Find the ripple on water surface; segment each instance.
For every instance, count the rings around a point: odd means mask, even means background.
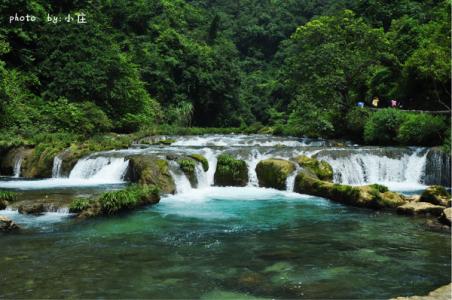
[[[254,298],[387,298],[403,295],[423,294],[450,281],[450,235],[425,230],[420,220],[389,214],[347,207],[322,199],[267,189],[209,188],[163,198],[159,204],[134,213],[106,219],[96,219],[61,227],[41,234],[3,235],[0,250],[0,269],[5,271],[0,278],[0,298],[60,298],[64,297],[87,298],[99,297],[112,298]]]

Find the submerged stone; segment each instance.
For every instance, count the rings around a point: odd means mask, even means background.
[[[217,166],[214,177],[214,184],[217,186],[246,186],[248,182],[248,168],[245,161],[234,158],[231,154],[222,154],[218,157]]]
[[[16,230],[20,229],[19,228],[19,226],[14,222],[10,219],[4,216],[0,216],[0,231],[3,232],[8,232]]]
[[[21,204],[18,208],[18,212],[22,214],[29,214],[38,215],[43,213],[46,211],[45,208],[44,204],[40,203],[23,203],[25,204]]]
[[[164,193],[168,193],[173,194],[176,190],[174,181],[169,171],[169,166],[167,161],[156,156],[133,156],[128,158],[129,160],[129,167],[126,174],[125,178],[130,181],[136,183],[147,185],[153,185],[157,187]]]
[[[286,179],[291,173],[295,171],[295,167],[293,163],[289,161],[281,159],[267,159],[259,162],[256,167],[256,173],[258,180],[259,186],[264,187],[273,188],[281,190],[286,190]]]
[[[451,226],[452,220],[452,208],[449,207],[449,208],[444,209],[439,219],[440,222],[446,225],[447,225]]]

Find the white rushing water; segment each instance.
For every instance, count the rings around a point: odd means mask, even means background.
[[[89,179],[95,181],[102,181],[108,183],[115,183],[122,182],[126,171],[128,166],[128,161],[123,158],[109,157],[104,157],[100,156],[93,158],[84,158],[79,160],[70,173],[69,179]]]
[[[179,168],[178,164],[174,161],[169,161],[169,167],[170,165],[169,171],[174,181],[176,188],[176,193],[180,194],[181,193],[187,192],[192,190],[192,187],[190,182],[187,177]]]
[[[15,162],[13,172],[13,177],[15,178],[19,178],[21,174],[21,168],[23,160],[23,157],[21,156],[17,156]]]
[[[55,156],[53,161],[52,174],[52,178],[57,178],[61,177],[61,172],[62,160],[59,156]]]
[[[427,152],[422,153],[422,149],[419,149],[410,154],[406,153],[399,158],[391,158],[384,155],[378,155],[361,151],[344,156],[340,156],[336,158],[329,156],[325,156],[319,157],[330,163],[334,171],[334,181],[340,183],[354,185],[360,185],[372,183],[378,183],[387,185],[396,189],[405,189],[411,187],[414,189],[423,187],[423,178],[425,170]]]

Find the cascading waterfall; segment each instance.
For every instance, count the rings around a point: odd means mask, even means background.
[[[208,148],[204,148],[203,151],[204,157],[208,160],[209,166],[209,168],[206,175],[207,179],[207,185],[209,186],[213,186],[214,184],[214,175],[216,170],[217,162],[217,155],[212,149]]]
[[[418,149],[410,154],[404,154],[399,158],[392,158],[385,156],[381,156],[361,151],[350,154],[346,156],[334,157],[330,155],[322,156],[318,157],[327,161],[331,164],[334,171],[334,181],[340,183],[356,185],[358,184],[396,182],[403,183],[421,184],[423,179],[425,168],[427,153],[421,149]]]
[[[294,172],[293,172],[287,177],[286,182],[286,191],[293,192],[294,190],[295,179],[300,169],[301,168],[297,165],[296,164],[296,168]]]
[[[255,170],[258,163],[262,160],[266,159],[270,156],[269,155],[265,155],[261,153],[256,149],[252,149],[248,158],[246,161],[248,168],[248,175],[249,179],[248,186],[258,186],[258,180],[257,175]]]
[[[53,161],[52,174],[52,178],[57,178],[61,177],[61,168],[63,160],[60,157],[56,156],[55,156]]]
[[[191,190],[192,188],[190,182],[187,177],[180,169],[178,164],[174,161],[170,161],[169,164],[169,171],[174,181],[176,188],[176,193],[183,193]]]
[[[128,161],[123,158],[107,157],[98,157],[92,158],[88,157],[79,160],[72,170],[69,176],[69,179],[82,179],[99,180],[107,182],[121,182],[123,179],[128,166]]]
[[[22,156],[18,156],[15,161],[13,173],[13,177],[15,178],[19,178],[21,173],[21,166],[23,161],[23,157]]]

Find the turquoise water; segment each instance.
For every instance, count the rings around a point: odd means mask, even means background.
[[[323,199],[259,188],[209,188],[162,199],[160,204],[117,217],[96,219],[82,222],[60,215],[39,221],[34,217],[22,217],[27,230],[20,234],[0,236],[0,298],[229,298],[386,298],[405,295],[423,294],[450,282],[450,234],[426,230],[422,219],[418,219],[342,206]],[[10,211],[11,218],[17,215]]]

